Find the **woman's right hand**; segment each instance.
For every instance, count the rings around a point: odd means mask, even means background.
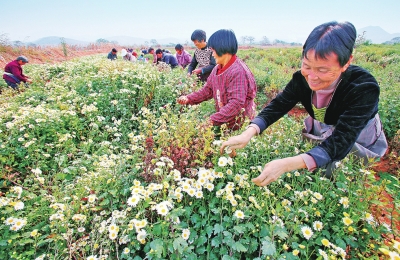
[[[253,136],[257,134],[256,128],[250,127],[249,128],[239,135],[231,137],[226,141],[222,143],[220,150],[220,153],[223,154],[224,152],[229,153],[230,153],[238,149],[245,147],[249,142]]]
[[[182,105],[186,105],[189,101],[190,100],[186,97],[188,96],[182,96],[178,98],[177,101],[178,103]]]

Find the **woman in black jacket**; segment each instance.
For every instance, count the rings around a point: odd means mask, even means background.
[[[383,156],[387,148],[387,143],[378,114],[378,105],[380,89],[376,80],[369,72],[359,67],[350,65],[356,37],[356,28],[350,23],[329,22],[316,27],[311,33],[303,46],[301,70],[293,74],[292,78],[283,91],[263,109],[242,134],[232,137],[222,144],[221,151],[228,147],[233,150],[244,147],[254,135],[260,134],[268,127],[287,113],[299,102],[304,106],[310,116],[305,119],[305,128],[302,133],[306,138],[318,141],[318,145],[305,153],[295,156],[274,160],[266,164],[261,174],[252,181],[257,185],[263,186],[275,181],[285,172],[303,168],[307,168],[311,171],[318,168],[325,169],[325,175],[329,178],[336,162],[342,159],[349,153],[353,153],[366,163],[369,158],[377,158]]]

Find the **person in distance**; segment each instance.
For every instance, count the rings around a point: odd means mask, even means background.
[[[178,61],[179,66],[180,66],[184,69],[190,64],[192,60],[192,56],[187,52],[181,44],[177,44],[175,47],[176,55],[176,57]]]
[[[194,53],[193,59],[188,67],[188,75],[195,74],[197,75],[199,79],[203,82],[207,81],[208,76],[216,64],[214,57],[213,59],[212,51],[207,45],[206,39],[206,35],[205,31],[201,30],[196,30],[191,34],[191,39],[196,47],[197,48]]]
[[[157,60],[158,60],[167,64],[171,66],[171,68],[175,68],[178,67],[178,62],[175,56],[170,53],[164,52],[163,50],[159,49],[157,49],[156,52]]]
[[[112,49],[108,54],[107,58],[111,60],[116,60],[117,58],[117,50],[114,48],[112,48]]]
[[[4,80],[7,84],[9,86],[15,90],[19,91],[19,84],[24,83],[27,88],[29,83],[33,82],[32,81],[28,76],[23,73],[23,69],[22,66],[29,62],[27,58],[24,56],[19,56],[15,60],[8,63],[5,67],[3,77]]]

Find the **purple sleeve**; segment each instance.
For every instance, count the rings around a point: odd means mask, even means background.
[[[14,66],[11,66],[10,69],[11,72],[15,77],[24,82],[26,82],[26,78],[18,67]]]
[[[226,104],[222,107],[220,107],[220,110],[212,115],[211,114],[211,119],[216,122],[223,123],[229,122],[235,119],[240,113],[245,104],[247,95],[248,88],[246,87],[247,83],[246,77],[243,72],[238,72],[233,79],[229,81],[228,86],[224,86],[227,88],[226,96],[227,94]]]
[[[307,154],[303,153],[304,154],[300,154],[301,157],[305,163],[309,171],[312,171],[316,169],[317,167],[317,165],[313,157]]]
[[[201,89],[186,96],[189,100],[189,103],[187,104],[193,105],[198,104],[202,102],[210,99],[213,97],[213,93],[212,88],[207,82]]]
[[[192,60],[192,58],[190,54],[186,52],[184,58],[185,62],[186,60],[185,64],[190,64]]]

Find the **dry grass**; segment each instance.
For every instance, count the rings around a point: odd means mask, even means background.
[[[24,46],[18,47],[7,45],[0,45],[0,67],[3,67],[8,63],[13,60],[17,57],[21,55],[26,56],[31,64],[54,63],[60,62],[83,56],[85,56],[102,53],[107,53],[114,47],[118,49],[123,48],[121,47],[109,44],[95,45],[97,44],[92,44],[84,47],[78,46],[71,46],[67,45],[65,51],[61,45],[54,47],[26,47]],[[66,53],[67,55],[63,54]]]

